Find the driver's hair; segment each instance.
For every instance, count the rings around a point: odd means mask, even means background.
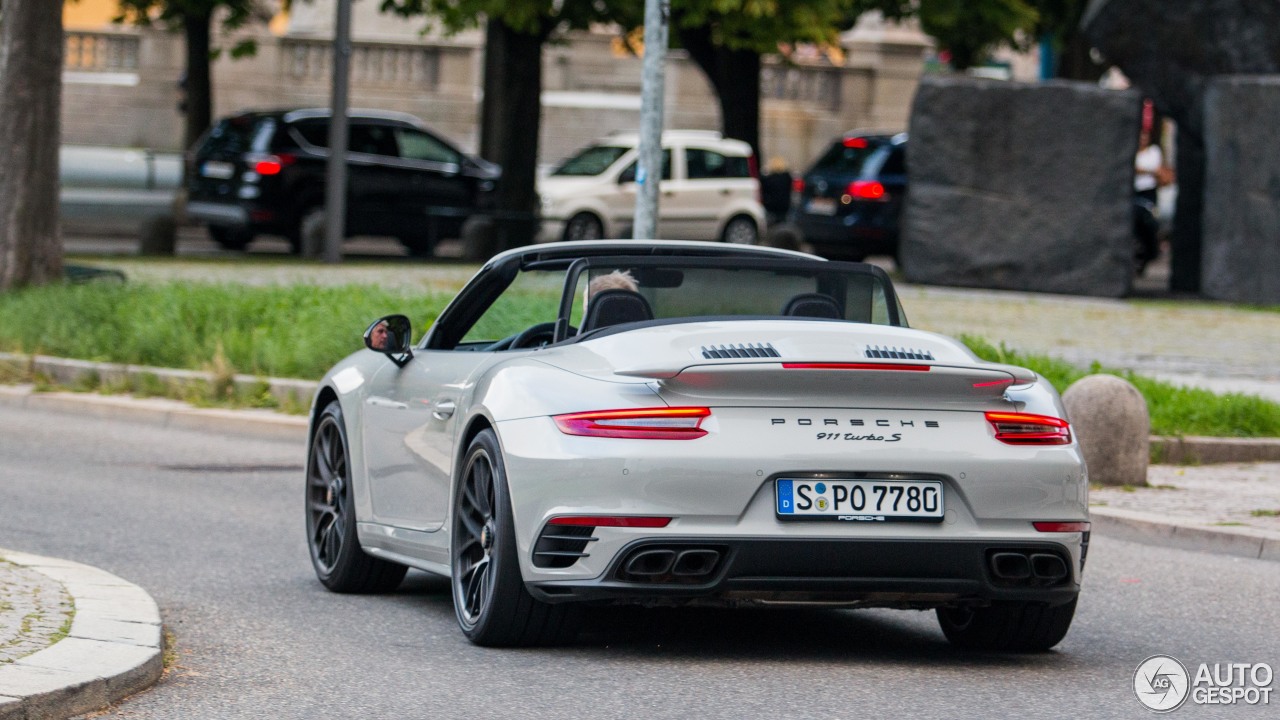
[[[597,276],[590,281],[584,292],[584,314],[591,297],[599,292],[615,289],[637,292],[639,288],[636,280],[629,271],[615,270],[609,273]]]

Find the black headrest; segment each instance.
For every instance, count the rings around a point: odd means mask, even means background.
[[[838,305],[834,299],[827,295],[818,293],[803,293],[795,296],[788,300],[782,311],[783,315],[792,316],[832,319],[843,319],[842,314]]]
[[[582,325],[582,332],[624,323],[645,321],[654,319],[652,308],[644,297],[633,291],[621,289],[608,289],[593,294],[589,297],[587,312]]]

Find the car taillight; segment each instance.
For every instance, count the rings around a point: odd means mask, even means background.
[[[281,154],[277,155],[255,156],[249,159],[253,171],[262,176],[278,175],[287,166],[293,164],[296,158],[292,155],[288,154]]]
[[[751,177],[759,179],[760,178],[758,161],[754,153],[748,155],[748,164],[749,174]]]
[[[896,363],[854,363],[832,362],[810,362],[806,363],[783,363],[783,369],[828,370],[859,370],[927,372],[931,371],[931,366],[927,365]]]
[[[858,180],[850,183],[846,189],[845,194],[854,199],[874,201],[887,201],[889,198],[883,184],[877,181],[862,180]]]
[[[1054,417],[1023,413],[995,412],[986,412],[985,417],[994,429],[996,439],[1008,444],[1021,445],[1062,445],[1071,443],[1070,425],[1064,420]]]
[[[710,409],[705,407],[664,407],[655,408],[591,411],[554,416],[553,420],[563,433],[571,435],[616,438],[688,440],[704,436],[708,433],[700,427],[703,420],[711,414]]]
[[[868,147],[867,139],[860,137],[848,137],[843,139],[842,143],[844,148],[860,149],[864,149]]]
[[[803,193],[805,189],[806,185],[805,180],[801,177],[796,177],[792,183],[792,191],[795,193]]]

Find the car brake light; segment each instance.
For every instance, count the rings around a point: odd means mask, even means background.
[[[868,147],[867,139],[860,137],[848,137],[843,139],[843,147],[855,149],[864,149]]]
[[[756,157],[753,153],[748,155],[748,163],[749,175],[753,178],[759,179],[760,176],[759,171],[759,165]]]
[[[877,181],[861,180],[850,182],[846,190],[846,194],[852,198],[861,200],[880,201],[886,201],[889,199],[885,188],[883,184]]]
[[[550,519],[547,524],[558,526],[620,527],[661,528],[668,526],[672,519],[671,517],[643,516],[558,516]]]
[[[1044,521],[1040,522],[1033,522],[1034,528],[1040,532],[1089,532],[1091,527],[1091,522],[1053,522]]]
[[[929,372],[932,367],[928,365],[893,363],[854,363],[818,362],[816,363],[783,363],[783,369],[836,370],[866,370],[889,371],[906,371]]]
[[[285,166],[292,165],[296,158],[292,155],[288,154],[282,154],[278,155],[258,156],[251,160],[253,171],[262,176],[268,176],[280,174]]]
[[[708,433],[700,427],[703,420],[711,414],[710,409],[705,407],[665,407],[652,408],[592,411],[553,416],[553,420],[562,432],[569,435],[616,438],[688,440],[699,438]]]
[[[995,438],[1007,444],[1024,445],[1063,445],[1072,442],[1069,423],[1059,418],[1025,413],[993,412],[986,412],[985,417],[995,430]]]
[[[806,185],[805,181],[802,177],[798,177],[793,180],[792,185],[792,191],[795,193],[803,193],[805,189]]]

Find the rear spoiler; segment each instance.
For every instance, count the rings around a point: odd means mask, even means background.
[[[1035,383],[1040,376],[1028,369],[1002,364],[958,365],[921,362],[844,362],[822,361],[787,362],[754,360],[735,362],[701,363],[627,368],[616,371],[619,375],[656,380],[662,388],[690,396],[735,398],[832,397],[849,394],[863,397],[931,399],[944,404],[980,402],[1001,399],[1008,388]]]

